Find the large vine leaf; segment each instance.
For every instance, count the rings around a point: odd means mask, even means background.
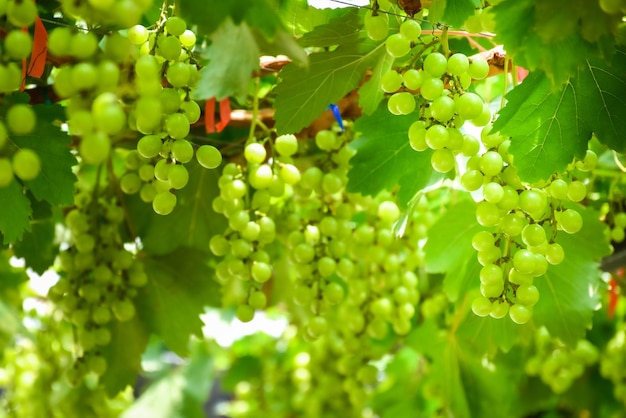
[[[170,349],[182,356],[187,355],[189,338],[193,334],[201,336],[202,322],[199,315],[203,312],[205,306],[219,304],[219,292],[217,283],[212,278],[212,271],[207,265],[207,254],[190,248],[181,248],[169,255],[149,258],[144,261],[145,269],[149,279],[148,285],[141,289],[136,300],[138,315],[149,331],[160,336]]]
[[[100,352],[107,362],[107,367],[106,372],[100,377],[100,382],[105,388],[108,395],[112,397],[124,389],[129,385],[134,385],[138,374],[141,370],[141,356],[147,346],[149,334],[141,320],[136,316],[132,319],[125,322],[113,321],[110,327],[111,333],[111,343],[100,348]]]
[[[374,68],[370,77],[359,89],[359,103],[365,115],[370,115],[376,111],[384,97],[384,93],[379,85],[383,74],[390,70],[395,60],[390,54],[381,54]]]
[[[317,26],[311,31],[303,35],[298,42],[304,47],[328,47],[338,45],[353,43],[358,36],[362,26],[362,16],[357,9],[350,9],[342,15],[335,18],[324,24]]]
[[[626,90],[626,53],[620,50],[616,52],[611,65],[594,59],[586,61],[585,66],[579,70],[576,78],[567,82],[561,90],[554,91],[547,77],[541,73],[533,73],[520,85],[507,95],[508,103],[500,112],[500,116],[494,125],[494,129],[512,137],[510,152],[515,156],[515,163],[521,178],[530,182],[549,177],[555,171],[562,171],[575,157],[582,158],[587,148],[587,144],[593,131],[601,142],[618,151],[626,151],[626,144],[623,140],[623,134],[626,130],[626,98],[610,92]]]
[[[22,238],[24,232],[31,229],[30,222],[31,208],[30,203],[23,191],[23,189],[15,179],[8,186],[0,188],[0,202],[4,202],[0,207],[0,232],[3,237],[3,243],[6,244],[12,243]]]
[[[45,200],[54,205],[67,205],[73,203],[76,178],[72,171],[72,166],[76,165],[76,159],[72,154],[69,145],[72,139],[60,129],[61,120],[64,120],[64,108],[59,105],[37,105],[33,107],[37,115],[37,123],[33,132],[27,135],[11,137],[11,141],[19,148],[30,148],[40,156],[41,164],[41,170],[38,176],[33,180],[24,183],[38,200]]]
[[[500,116],[494,125],[494,129],[500,129],[503,134],[511,136],[512,140],[509,152],[514,155],[516,167],[521,178],[528,181],[534,181],[547,178],[555,172],[564,170],[575,156],[583,158],[591,132],[583,124],[574,85],[568,82],[561,91],[553,91],[550,82],[543,73],[531,73],[522,84],[507,95],[508,103],[500,112]]]
[[[516,63],[530,70],[540,70],[546,73],[553,86],[560,86],[570,78],[587,59],[611,53],[613,36],[620,19],[619,14],[609,16],[601,10],[597,2],[591,3],[585,0],[559,0],[553,1],[520,0],[501,2],[490,10],[494,15],[496,26],[496,41],[503,44],[508,56],[512,57]]]
[[[433,0],[431,4],[430,9],[435,8],[436,14],[434,21],[440,20],[455,27],[462,27],[467,18],[474,13],[475,8],[480,7],[481,3],[477,0]],[[443,14],[439,19],[439,13]],[[429,19],[433,17],[429,15]]]
[[[315,53],[310,56],[310,65],[306,68],[290,64],[284,67],[280,74],[281,81],[275,88],[276,99],[274,104],[275,110],[276,128],[279,134],[298,132],[307,126],[323,112],[329,104],[335,103],[356,87],[363,77],[366,69],[373,67],[386,52],[383,44],[373,42],[366,37],[362,30],[357,31],[353,30],[355,16],[358,16],[358,11],[354,11],[339,19],[335,19],[327,25],[323,25],[309,34],[309,39],[324,43],[329,41],[327,32],[333,28],[340,33],[345,32],[344,21],[349,25],[349,33],[342,37],[339,46],[332,51]],[[318,39],[318,31],[322,32]]]
[[[438,173],[434,173],[430,161],[431,151],[417,152],[410,147],[407,134],[409,126],[415,121],[415,115],[397,116],[390,113],[385,106],[381,105],[372,115],[364,116],[356,121],[355,128],[359,136],[349,145],[357,152],[350,161],[351,168],[348,174],[347,191],[367,195],[375,195],[384,190],[392,190],[398,185],[405,198],[400,203],[405,207],[413,194],[443,177]]]
[[[26,265],[38,274],[43,274],[53,263],[58,252],[58,244],[55,246],[56,230],[56,222],[52,219],[45,219],[33,223],[30,231],[25,233],[22,240],[14,245],[13,248],[16,256],[24,258]]]
[[[599,295],[597,290],[600,278],[598,259],[609,254],[610,250],[603,233],[605,227],[599,220],[597,214],[594,210],[576,206],[576,210],[583,215],[584,224],[583,229],[576,234],[570,235],[560,232],[556,240],[563,246],[566,255],[565,260],[559,265],[551,266],[545,276],[535,279],[534,283],[540,294],[540,300],[534,308],[533,317],[536,324],[546,326],[552,336],[559,338],[568,345],[574,346],[579,339],[584,337],[587,328],[591,326],[593,313],[599,303]]]
[[[177,204],[174,210],[170,215],[162,216],[155,213],[150,205],[143,202],[136,195],[127,197],[127,207],[136,233],[140,236],[145,250],[151,254],[161,255],[169,253],[182,246],[203,250],[209,249],[207,238],[224,231],[227,222],[224,217],[214,212],[212,208],[212,199],[219,195],[217,180],[219,176],[219,170],[206,170],[193,161],[187,164],[190,176],[189,184],[177,193]]]

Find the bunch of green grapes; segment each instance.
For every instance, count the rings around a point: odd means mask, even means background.
[[[550,265],[561,264],[565,255],[563,249],[556,239],[559,232],[574,234],[582,228],[582,216],[570,205],[586,198],[587,192],[585,183],[568,174],[555,174],[549,180],[533,184],[522,183],[517,175],[508,152],[510,141],[498,134],[491,134],[489,125],[483,131],[481,138],[486,151],[469,159],[466,171],[461,178],[461,183],[467,191],[482,191],[482,199],[477,203],[476,218],[480,225],[491,230],[479,231],[471,240],[482,268],[480,273],[481,293],[473,302],[472,309],[476,315],[500,318],[509,315],[514,322],[521,324],[528,322],[532,315],[532,307],[539,301],[539,293],[533,283],[534,279],[543,275]],[[578,169],[591,170],[597,160],[596,154],[589,150],[584,160],[577,162]]]
[[[610,380],[613,384],[614,395],[617,400],[626,406],[626,327],[622,326],[610,340],[605,349],[601,354],[600,359],[600,371],[602,376]]]
[[[106,371],[107,365],[98,348],[107,345],[111,342],[110,324],[114,321],[129,321],[134,317],[136,312],[133,300],[137,295],[138,289],[146,284],[148,279],[141,262],[136,259],[133,253],[124,248],[124,243],[120,235],[120,226],[124,219],[123,208],[114,200],[95,191],[82,191],[76,195],[74,207],[66,213],[65,222],[70,234],[70,246],[59,254],[60,268],[60,280],[50,289],[49,298],[59,306],[65,317],[76,329],[76,344],[78,357],[69,372],[71,381],[79,382],[83,376],[90,372],[101,375]]]
[[[551,337],[546,329],[542,327],[537,332],[534,341],[534,353],[527,361],[525,365],[525,372],[531,376],[539,376],[542,381],[551,388],[553,392],[559,394],[567,391],[574,381],[584,374],[586,368],[596,363],[599,357],[598,349],[587,340],[579,340],[574,348],[567,346],[557,339]]]
[[[33,41],[30,33],[22,30],[22,28],[29,27],[33,25],[37,16],[37,10],[36,5],[26,2],[11,1],[4,7],[0,11],[0,18],[6,13],[6,22],[1,26],[5,35],[0,42],[0,93],[11,93],[19,90],[22,84],[22,61],[30,57],[33,45]]]
[[[213,236],[209,244],[211,251],[221,259],[216,267],[217,278],[224,284],[231,286],[230,295],[238,305],[236,317],[245,322],[252,320],[256,310],[266,308],[267,298],[263,288],[265,283],[272,277],[273,269],[270,254],[265,248],[276,240],[276,226],[273,218],[274,206],[280,206],[289,195],[291,187],[301,180],[300,170],[292,163],[292,156],[298,152],[298,141],[294,135],[281,135],[270,145],[275,153],[270,162],[266,147],[261,142],[250,142],[244,149],[245,164],[230,163],[225,165],[218,183],[220,195],[213,200],[213,207],[216,212],[224,215],[228,220],[228,226],[224,233]]]
[[[186,165],[195,157],[201,165],[207,168],[215,168],[221,164],[221,155],[215,147],[204,145],[197,149],[187,138],[192,125],[199,120],[201,113],[199,105],[190,98],[190,92],[198,78],[198,66],[193,57],[192,50],[196,41],[195,35],[188,29],[184,20],[173,15],[151,32],[141,25],[132,26],[128,32],[128,38],[138,56],[133,66],[134,73],[132,83],[136,97],[131,109],[130,121],[132,128],[141,134],[136,147],[140,164],[131,164],[131,169],[121,179],[121,189],[128,194],[139,193],[142,200],[151,204],[156,213],[166,215],[172,212],[177,202],[176,191],[185,187],[190,179]]]

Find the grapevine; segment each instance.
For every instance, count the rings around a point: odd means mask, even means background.
[[[276,417],[456,417],[621,416],[626,407],[624,282],[626,221],[625,148],[626,1],[600,0],[565,8],[551,1],[373,0],[358,6],[346,1],[200,0],[0,0],[0,348],[0,418],[181,416]]]

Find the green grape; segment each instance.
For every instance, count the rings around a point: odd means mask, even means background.
[[[437,52],[433,52],[426,57],[423,64],[423,68],[431,77],[436,78],[440,77],[446,72],[447,68],[447,61],[446,57],[442,54]]]
[[[181,53],[181,44],[178,38],[174,36],[163,36],[159,38],[157,49],[158,54],[167,60],[176,61],[179,57]]]
[[[219,167],[222,161],[222,156],[219,150],[215,147],[211,145],[202,145],[197,149],[196,154],[196,158],[199,164],[205,168],[209,169],[213,169]]]
[[[173,158],[177,161],[181,163],[185,163],[190,162],[194,155],[193,145],[185,139],[177,139],[171,143],[171,154]]]
[[[551,196],[555,198],[560,200],[564,200],[568,198],[567,193],[568,195],[568,185],[566,181],[562,179],[556,179],[551,182],[548,189]]]
[[[405,20],[400,26],[400,34],[407,39],[412,42],[418,42],[422,30],[420,25],[417,21],[413,20]]]
[[[481,111],[480,115],[472,119],[471,118],[472,125],[473,124],[478,127],[485,126],[486,126],[490,123],[492,119],[492,115],[491,111],[486,103],[483,103],[482,111]]]
[[[252,279],[258,283],[265,283],[271,278],[272,274],[272,270],[271,266],[267,263],[262,262],[258,262],[254,261],[251,267],[251,275]]]
[[[426,123],[423,121],[417,121],[412,123],[409,129],[408,133],[410,146],[416,151],[423,151],[428,149],[428,145],[425,140],[426,132]]]
[[[266,307],[267,303],[267,299],[265,294],[261,291],[255,291],[253,292],[252,292],[248,300],[249,305],[254,309],[263,309]]]
[[[146,135],[139,140],[137,144],[137,151],[142,157],[147,158],[152,158],[156,157],[160,153],[162,146],[162,141],[160,137],[156,135]]]
[[[576,180],[571,182],[568,186],[567,195],[568,199],[574,202],[579,202],[585,199],[586,195],[586,187],[584,183],[580,181]]]
[[[159,100],[161,103],[163,113],[170,115],[179,111],[180,107],[182,103],[182,99],[178,89],[174,88],[163,88],[159,93]]]
[[[181,62],[175,62],[170,64],[166,72],[166,79],[173,87],[178,88],[183,87],[188,85],[190,78],[191,74],[189,66],[185,63]]]
[[[433,101],[430,107],[431,112],[431,116],[438,121],[444,123],[450,120],[454,116],[455,112],[455,101],[447,96],[440,96]]]
[[[529,285],[533,284],[533,276],[530,274],[523,274],[514,268],[512,268],[509,272],[508,277],[510,282],[515,284],[522,285]]]
[[[513,257],[513,265],[517,271],[523,274],[532,274],[535,269],[536,261],[535,257],[533,253],[527,250],[523,249],[518,249],[515,253]]]
[[[173,113],[175,114],[168,115],[165,120],[165,127],[168,135],[174,139],[183,139],[188,135],[190,130],[190,126],[189,122],[185,116],[181,113]]]
[[[321,130],[316,133],[315,140],[317,147],[321,150],[326,151],[330,151],[334,149],[339,145],[338,142],[337,137],[335,133],[329,130]]]
[[[34,180],[39,174],[41,170],[41,161],[39,155],[32,150],[25,148],[20,149],[13,155],[12,164],[13,173],[22,180],[27,181]]]
[[[375,15],[370,11],[368,11],[365,16],[364,20],[364,24],[368,37],[374,41],[378,41],[382,40],[386,38],[389,30],[388,20],[387,15],[382,13]]]
[[[503,217],[500,223],[501,230],[506,234],[511,237],[519,235],[522,231],[525,225],[525,220],[516,213],[509,213]]]
[[[182,45],[188,48],[192,48],[196,43],[196,36],[194,32],[188,29],[187,28],[179,37],[179,39]]]
[[[391,93],[395,92],[400,89],[403,81],[403,76],[396,71],[392,69],[383,74],[380,80],[381,88],[384,92]]]
[[[473,248],[477,251],[483,251],[487,250],[491,248],[495,245],[495,238],[490,232],[486,231],[480,231],[473,235],[472,240],[472,244]]]
[[[168,179],[170,187],[174,189],[180,189],[184,188],[187,184],[189,180],[189,175],[188,171],[186,167],[180,164],[174,164],[169,171],[168,175]]]
[[[69,51],[72,34],[71,29],[67,27],[56,27],[49,32],[48,41],[48,51],[51,55],[55,56],[60,57],[66,56],[68,51]]]
[[[388,101],[388,107],[391,113],[398,115],[406,115],[411,113],[415,110],[416,106],[416,102],[414,97],[411,93],[407,92],[399,92],[401,93],[396,93],[391,96]]]
[[[496,205],[489,202],[485,201],[478,203],[476,210],[476,218],[479,224],[486,227],[493,226],[497,224],[500,220],[500,211]]]
[[[469,61],[466,55],[461,53],[456,53],[448,58],[447,63],[447,70],[451,75],[459,76],[467,72],[469,68]]]
[[[503,301],[495,301],[492,305],[492,310],[491,308],[490,316],[496,319],[499,319],[504,317],[508,314],[509,310],[509,304]]]
[[[84,136],[81,141],[79,147],[79,151],[82,158],[85,163],[97,165],[102,163],[108,158],[111,148],[111,141],[107,134],[98,131]]]
[[[377,214],[380,219],[388,223],[392,223],[399,219],[400,215],[400,210],[396,204],[392,201],[384,201],[379,204],[377,210]]]
[[[135,63],[135,71],[136,75],[140,78],[148,78],[157,77],[160,70],[161,66],[158,61],[154,55],[143,55],[136,59],[138,60]]]
[[[502,186],[498,183],[494,182],[489,182],[483,186],[483,195],[486,201],[493,203],[499,203],[503,199],[504,195],[504,190]]]
[[[463,143],[461,151],[464,156],[471,157],[477,155],[480,149],[480,144],[479,140],[475,137],[471,135],[467,134],[463,134]]]
[[[447,128],[442,125],[437,124],[433,125],[426,130],[425,137],[425,141],[429,148],[436,150],[443,149],[448,145],[450,134]]]
[[[503,195],[502,199],[498,203],[498,207],[503,210],[508,211],[516,209],[518,206],[519,200],[519,196],[517,191],[512,187],[506,184],[503,188]]]
[[[8,186],[12,181],[14,177],[12,165],[10,160],[6,158],[0,158],[0,188]]]
[[[317,317],[312,318],[307,325],[307,331],[313,338],[317,338],[323,335],[327,332],[328,326],[327,320],[323,317],[319,316],[315,316]]]
[[[299,243],[293,250],[293,256],[295,261],[300,264],[307,264],[311,262],[314,258],[315,254],[314,248],[310,245],[305,243]]]
[[[534,305],[538,302],[539,298],[539,292],[537,288],[533,285],[529,284],[525,284],[519,286],[516,291],[517,302],[521,304],[526,306],[530,306]]]
[[[36,116],[33,110],[29,105],[23,104],[15,104],[8,109],[6,116],[6,125],[13,134],[18,135],[26,135],[32,133],[36,125]]]
[[[7,34],[4,40],[4,51],[10,59],[19,60],[27,58],[31,54],[32,48],[32,40],[30,35],[28,32],[24,32],[20,30],[14,29]]]
[[[503,278],[503,273],[501,267],[497,265],[493,264],[488,264],[483,266],[479,274],[481,283],[487,285],[498,284],[502,282]]]
[[[582,228],[583,222],[582,218],[579,212],[573,209],[568,209],[557,215],[557,223],[558,227],[565,231],[565,232],[569,234],[573,234],[577,232]]]
[[[546,242],[546,233],[544,229],[541,225],[537,224],[530,224],[526,225],[522,231],[522,239],[524,243],[528,246],[539,246]]]
[[[29,27],[33,25],[37,16],[37,7],[34,2],[26,0],[16,0],[7,2],[6,15],[11,24],[17,27]]]
[[[613,221],[616,227],[621,228],[626,228],[626,212],[619,212],[614,214]]]
[[[109,103],[104,109],[93,112],[93,119],[95,128],[104,133],[110,135],[115,135],[121,132],[126,125],[126,114],[123,108],[116,102],[112,103]]]
[[[249,322],[254,318],[255,312],[254,308],[248,305],[239,305],[237,308],[236,312],[236,316],[238,320],[245,323],[245,322]]]
[[[517,304],[510,307],[509,311],[509,315],[512,321],[519,325],[527,323],[530,320],[532,315],[532,311],[526,306]]]
[[[180,109],[188,119],[190,124],[194,124],[199,120],[201,115],[201,111],[200,107],[196,101],[192,100],[186,100],[181,103]]]
[[[133,303],[130,299],[125,298],[121,299],[118,299],[114,301],[111,308],[112,308],[113,313],[118,321],[123,322],[127,321],[131,319],[135,316],[135,307]]]
[[[249,163],[256,163],[260,164],[265,160],[266,156],[266,152],[265,148],[262,144],[258,143],[250,143],[245,147],[244,152],[244,156]]]
[[[85,60],[89,58],[94,55],[98,48],[98,41],[96,37],[93,33],[89,32],[80,32],[73,35],[70,40],[69,51],[69,55],[73,57],[81,60]]]
[[[481,172],[477,170],[467,170],[461,177],[461,185],[468,191],[475,191],[479,189],[483,184],[484,178]]]
[[[421,86],[423,82],[424,78],[423,72],[415,69],[409,69],[402,74],[402,81],[405,87],[410,90],[418,90]]]
[[[169,34],[174,36],[178,36],[182,35],[187,28],[186,23],[182,18],[175,16],[171,16],[166,20],[165,27]]]
[[[495,151],[489,151],[481,156],[480,161],[480,168],[485,176],[494,176],[498,174],[502,171],[503,165],[503,160],[500,154]]]
[[[275,148],[279,155],[288,157],[294,155],[298,150],[298,141],[294,134],[284,134],[277,137],[274,144]]]
[[[301,178],[300,172],[297,167],[291,164],[283,164],[280,168],[280,176],[284,183],[292,185],[298,183]]]
[[[626,6],[622,0],[599,0],[599,5],[602,10],[603,11],[608,14],[617,14],[622,13],[623,15],[623,10]]]
[[[175,195],[168,191],[163,191],[156,194],[156,195],[152,201],[152,205],[155,212],[160,215],[166,215],[170,214],[173,210],[176,204],[177,199]]]
[[[459,96],[454,100],[455,108],[460,117],[464,119],[473,119],[480,116],[483,111],[483,101],[480,96],[474,93],[468,92]]]
[[[530,190],[525,190],[520,194],[519,201],[519,206],[523,211],[532,216],[535,214],[543,213],[547,205],[547,198],[543,192],[537,189],[528,189]]]
[[[468,70],[469,75],[474,79],[479,80],[486,78],[489,72],[489,66],[488,62],[484,59],[479,57],[476,57],[471,60]]]
[[[134,45],[139,46],[145,43],[148,39],[149,33],[147,29],[142,25],[134,25],[128,29],[127,34],[129,41]]]
[[[408,54],[411,48],[410,41],[403,36],[399,33],[390,35],[386,40],[385,43],[386,50],[388,54],[395,58],[399,58],[404,56]]]
[[[263,164],[259,166],[250,170],[248,179],[251,186],[258,190],[265,189],[271,185],[273,177],[273,171],[271,167],[267,164]]]
[[[611,240],[617,242],[615,243],[620,243],[624,241],[625,238],[626,240],[626,233],[623,228],[620,228],[616,227],[611,229]]]
[[[488,316],[491,312],[492,308],[492,304],[490,300],[483,296],[477,296],[472,302],[471,308],[474,314],[480,317],[484,317]]]
[[[438,78],[427,78],[423,80],[420,90],[420,94],[424,99],[432,101],[439,97],[443,94],[444,86],[443,81]]]
[[[455,166],[455,158],[453,152],[446,148],[435,150],[431,156],[431,164],[434,170],[441,173],[446,173],[452,170]]]
[[[106,306],[98,306],[94,308],[92,314],[92,318],[93,322],[99,325],[104,325],[110,322],[112,317],[111,312]]]

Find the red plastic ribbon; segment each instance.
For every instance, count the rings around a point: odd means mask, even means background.
[[[219,121],[216,123],[215,116],[216,99],[212,98],[205,101],[205,128],[207,133],[222,132],[225,127],[227,126],[231,119],[231,110],[229,98],[222,99],[219,104]]]

